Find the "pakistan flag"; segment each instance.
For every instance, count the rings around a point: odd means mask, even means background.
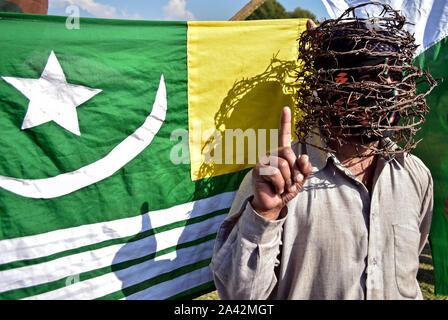
[[[278,127],[280,110],[285,105],[293,106],[298,35],[305,27],[306,19],[244,22],[171,22],[80,19],[79,29],[67,28],[65,17],[1,13],[0,18],[0,206],[0,299],[162,299],[193,298],[215,289],[209,267],[218,226],[227,214],[239,185],[254,162],[250,156],[249,135],[229,149],[223,147],[232,137],[220,140],[226,130],[253,129],[256,134],[263,133],[269,142],[271,130]],[[230,154],[237,160],[241,154],[244,161],[221,161]],[[268,146],[254,151],[262,155]]]

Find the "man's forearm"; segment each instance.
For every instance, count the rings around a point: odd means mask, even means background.
[[[215,246],[215,253],[212,260],[211,267],[213,271],[216,286],[221,299],[264,299],[268,298],[276,284],[275,270],[281,239],[281,231],[284,220],[270,221],[258,215],[251,206],[249,201],[246,201],[236,224],[228,223],[222,223]],[[231,231],[226,229],[232,227]]]

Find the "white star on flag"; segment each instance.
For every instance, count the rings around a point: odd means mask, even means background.
[[[55,53],[52,50],[46,65],[39,79],[35,79],[11,77],[3,77],[1,78],[17,89],[30,100],[26,114],[21,127],[22,130],[34,127],[50,121],[53,121],[67,130],[79,136],[81,136],[76,108],[103,90],[95,89],[79,85],[67,83],[64,73],[56,57]]]

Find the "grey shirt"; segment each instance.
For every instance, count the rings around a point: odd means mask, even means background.
[[[299,194],[287,204],[288,212],[286,216],[276,221],[268,220],[254,212],[249,201],[252,197],[251,172],[247,174],[241,185],[228,215],[219,228],[211,264],[216,286],[221,299],[423,299],[416,277],[419,267],[419,255],[425,244],[430,228],[433,204],[433,186],[431,174],[421,160],[411,154],[402,154],[386,159],[380,157],[377,162],[371,196],[365,186],[342,165],[333,154],[308,146],[307,153],[313,166],[311,174]],[[301,147],[294,142],[293,148],[298,156]],[[315,142],[320,143],[320,139],[315,138]]]

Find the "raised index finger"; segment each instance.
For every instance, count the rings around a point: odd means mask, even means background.
[[[307,30],[312,30],[316,28],[317,27],[313,20],[312,19],[308,19],[307,22]]]
[[[291,147],[291,111],[289,107],[284,107],[282,111],[279,136],[279,147]]]

